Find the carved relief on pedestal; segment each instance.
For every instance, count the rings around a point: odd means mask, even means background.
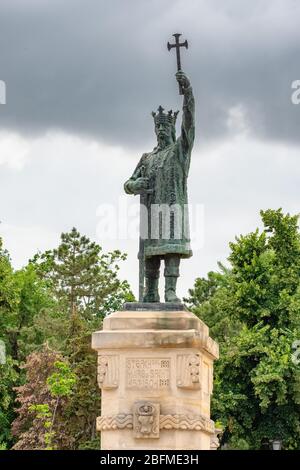
[[[202,370],[202,379],[203,387],[204,399],[209,400],[213,390],[213,369],[212,364],[209,363],[205,361],[203,361]]]
[[[159,438],[160,407],[160,404],[145,401],[141,401],[134,404],[133,422],[133,426],[135,438]]]
[[[177,386],[180,388],[196,390],[201,388],[200,371],[201,373],[201,359],[200,354],[188,354],[183,355],[177,355]]]
[[[98,354],[98,363],[97,378],[99,387],[103,389],[113,389],[118,387],[119,381],[119,356],[115,355],[102,355]]]
[[[188,414],[184,415],[183,414],[177,415],[161,415],[160,420],[160,429],[168,429],[185,430],[204,431],[211,434],[214,433],[214,422],[208,418],[202,415],[192,415]]]
[[[123,413],[116,415],[101,416],[97,418],[97,431],[115,430],[126,429],[133,429],[133,414],[128,414]]]
[[[159,405],[147,402],[139,402],[134,405],[134,414],[122,414],[105,416],[97,418],[97,431],[128,429],[134,429],[135,438],[159,438],[159,430],[202,431],[214,435],[215,431],[214,422],[208,418],[202,415],[178,414],[160,415]]]
[[[210,376],[209,391],[210,395],[212,395],[213,391],[213,367],[211,364],[209,367],[209,378]]]

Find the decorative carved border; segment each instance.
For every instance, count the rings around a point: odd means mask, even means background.
[[[215,434],[215,429],[214,422],[202,415],[182,415],[176,414],[174,415],[160,415],[159,424],[159,429],[170,430],[186,430],[203,431],[210,434]],[[133,414],[119,414],[115,415],[97,417],[97,431],[117,430],[124,429],[133,429]]]
[[[106,416],[101,416],[97,418],[97,430],[100,431],[112,430],[127,429],[133,429],[133,414],[120,414],[116,415]]]
[[[189,430],[202,431],[213,434],[215,431],[214,422],[207,418],[202,415],[160,415],[160,429],[164,429]]]

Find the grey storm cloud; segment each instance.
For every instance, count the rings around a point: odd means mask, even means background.
[[[300,55],[300,2],[296,0],[253,0],[249,2],[236,0],[92,0],[0,0],[0,79],[5,80],[7,87],[7,105],[1,108],[0,127],[32,135],[52,129],[90,136],[113,144],[134,147],[154,139],[150,112],[160,104],[167,108],[180,109],[181,104],[174,76],[176,69],[175,54],[167,51],[166,44],[174,32],[180,32],[189,40],[190,48],[183,51],[182,63],[194,86],[197,103],[198,137],[207,141],[226,137],[230,130],[226,124],[229,109],[240,104],[245,109],[249,128],[259,139],[299,142],[300,107],[291,104],[291,83],[300,77],[299,59]]]

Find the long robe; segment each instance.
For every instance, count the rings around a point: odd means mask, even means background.
[[[183,114],[180,138],[162,150],[157,146],[152,152],[143,154],[131,178],[125,183],[124,187],[126,194],[132,194],[129,187],[129,183],[141,177],[149,177],[149,187],[153,193],[142,196],[142,203],[147,207],[147,213],[145,217],[146,227],[143,234],[144,242],[144,257],[159,256],[176,254],[185,259],[193,255],[190,245],[188,209],[187,181],[195,132],[195,123],[194,100],[192,88],[188,87],[184,91]]]

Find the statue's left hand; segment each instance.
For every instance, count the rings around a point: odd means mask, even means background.
[[[189,87],[190,86],[190,82],[188,78],[184,72],[182,71],[178,71],[175,76],[178,82],[183,89],[183,90]]]

